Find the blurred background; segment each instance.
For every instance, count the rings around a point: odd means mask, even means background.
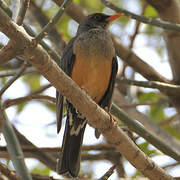
[[[2,95],[1,101],[6,105],[6,111],[8,118],[16,129],[18,137],[24,153],[26,165],[31,173],[58,178],[62,178],[55,173],[55,165],[57,154],[61,146],[64,127],[58,135],[56,132],[55,99],[56,90],[49,83],[35,68],[28,64],[21,75]],[[143,62],[146,62],[147,67],[152,67],[158,74],[162,76],[162,81],[178,85],[180,76],[178,70],[179,52],[177,51],[179,34],[175,32],[172,36],[172,31],[167,31],[163,29],[136,21],[130,18],[123,16],[117,20],[109,27],[109,31],[120,41],[118,56],[119,69],[118,72],[118,78],[124,78],[138,81],[157,80],[156,74],[150,78],[143,74],[148,73],[143,65],[138,70],[136,62],[138,58]],[[165,142],[180,153],[180,123],[178,113],[179,106],[178,95],[159,91],[158,88],[146,88],[138,86],[132,86],[127,82],[117,82],[113,98],[113,102],[128,113],[128,115],[143,126],[161,140]],[[94,130],[88,126],[85,133],[80,175],[83,177],[100,178],[112,165],[117,164],[116,171],[109,179],[118,179],[118,177],[137,177],[142,176],[135,168],[101,136],[97,141],[94,135]],[[60,56],[66,44],[76,33],[79,21],[87,14],[98,12],[102,12],[110,15],[116,12],[107,7],[98,0],[74,0],[62,17],[52,30],[43,40],[48,46]],[[142,16],[167,20],[176,23],[180,20],[178,9],[180,6],[180,1],[172,0],[174,4],[170,6],[163,0],[158,3],[152,0],[111,0],[115,5]],[[38,34],[42,29],[57,12],[63,0],[31,0],[27,13],[24,20],[24,24]],[[118,119],[118,123],[146,155],[150,157],[160,166],[173,176],[180,176],[180,167],[179,162],[175,161],[172,157],[164,154],[139,135],[129,130],[127,126]],[[11,59],[8,63],[0,65],[0,87],[2,88],[22,69],[25,59],[19,56]],[[2,134],[1,136],[0,145],[0,161],[13,170],[13,166],[10,160],[6,149],[2,149],[7,145]],[[8,43],[8,38],[2,33],[0,33],[0,48]],[[12,0],[5,0],[4,2],[14,13],[15,4]],[[127,54],[126,50],[134,55],[124,55],[123,53]],[[129,57],[131,65],[126,61]],[[170,12],[168,8],[174,8]],[[177,2],[178,6],[174,7]]]

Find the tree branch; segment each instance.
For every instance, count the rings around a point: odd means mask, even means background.
[[[111,175],[113,174],[116,167],[116,165],[113,166],[100,178],[97,180],[108,180]]]
[[[32,178],[30,174],[29,174],[24,161],[24,157],[20,147],[20,145],[15,133],[6,115],[6,114],[2,108],[1,103],[0,105],[0,121],[4,122],[3,123],[2,131],[6,141],[9,154],[13,163],[15,169],[22,179],[31,180],[32,180]]]
[[[45,10],[44,12],[43,9],[37,5],[34,1],[31,1],[29,10],[33,15],[38,23],[39,23],[40,26],[43,27],[50,21],[50,19],[47,15]],[[61,54],[62,53],[64,48],[66,44],[64,40],[63,39],[62,34],[59,32],[57,27],[55,26],[53,26],[53,27],[49,33],[48,36],[53,43],[54,44],[57,46],[55,47],[56,51]]]
[[[112,9],[118,13],[122,13],[126,16],[128,17],[144,23],[163,28],[164,29],[172,30],[176,31],[180,31],[180,24],[176,24],[170,23],[166,21],[153,19],[154,18],[149,18],[135,14],[124,9],[120,8],[116,6],[112,3],[106,0],[101,0],[102,3],[106,6]]]
[[[3,64],[4,64],[11,59],[15,57],[16,57],[16,56],[18,53],[17,49],[18,50],[17,48],[16,50],[15,42],[11,41],[9,41],[7,45],[6,45],[2,48],[0,50],[0,65]]]
[[[13,0],[12,3],[13,14],[12,19],[16,22],[18,15],[18,14],[20,7],[20,0]]]
[[[59,62],[60,62],[60,57],[58,53],[54,50],[43,40],[42,39],[39,43],[48,53],[51,57],[51,59],[52,57],[54,61]],[[24,28],[30,36],[35,37],[36,35],[36,33],[28,26],[24,24],[23,25]]]
[[[72,18],[76,21],[79,22],[87,15],[87,12],[82,9],[81,7],[76,4],[77,3],[72,2],[71,5],[72,6],[70,6],[66,9],[66,13]],[[63,2],[63,0],[53,0],[58,6],[62,6],[61,5]]]
[[[107,144],[99,144],[97,145],[86,145],[82,146],[82,151],[111,151],[115,150],[115,147],[113,145]],[[38,149],[42,152],[46,152],[51,153],[49,152],[57,153],[63,149],[59,147],[45,147],[39,148],[38,146]],[[33,152],[37,151],[37,147],[30,145],[21,145],[21,147],[24,153],[25,152]],[[6,151],[6,147],[4,146],[0,146],[0,148],[1,152]]]
[[[12,17],[12,12],[4,1],[0,0],[0,7],[7,13],[9,17]]]
[[[33,95],[41,93],[47,89],[51,87],[51,84],[47,84],[45,85],[44,85],[39,88],[35,90],[31,91],[29,95]]]
[[[171,69],[173,76],[173,81],[177,83],[178,84],[180,84],[180,73],[179,69],[180,63],[180,52],[178,47],[180,46],[180,33],[178,32],[166,30],[165,29],[163,34],[166,45],[166,46],[168,54],[168,60],[171,67]],[[162,20],[168,21],[172,23],[176,23],[180,24],[180,1],[176,0],[170,0],[172,1],[165,0],[161,0],[157,1],[153,0],[147,0],[147,2],[153,6],[158,12],[159,16]]]
[[[117,55],[130,66],[136,71],[149,80],[151,80],[163,82],[169,82],[168,80],[156,71],[149,65],[146,63],[140,58],[130,49],[124,46],[117,37],[113,36],[114,43],[116,50]],[[81,7],[74,3],[72,3],[72,4],[66,12],[71,18],[75,20],[79,23],[87,14]],[[58,1],[56,0],[52,0],[55,2],[59,5],[61,5],[62,1],[63,0]],[[79,18],[76,18],[77,17]]]
[[[125,107],[121,108],[128,114],[128,116],[132,118],[133,119],[135,119],[142,124],[145,128],[146,129],[150,132],[156,137],[158,138],[165,143],[167,143],[168,141],[169,146],[176,152],[180,152],[180,142],[163,129],[157,124],[153,121],[147,116],[144,114],[140,112],[135,108],[123,108]],[[116,88],[114,91],[113,98],[113,102],[119,106],[120,108],[121,106],[121,104],[126,104],[128,105],[133,103],[129,102],[128,101],[124,96],[124,95],[120,93]]]
[[[151,88],[160,90],[161,91],[166,92],[168,94],[180,94],[180,85],[177,85],[166,83],[154,81],[140,81],[132,80],[123,78],[121,79],[117,79],[116,82],[121,83],[130,84],[128,85],[133,85],[141,87]]]
[[[4,109],[14,105],[16,105],[23,102],[35,99],[47,100],[53,103],[57,102],[55,101],[57,100],[53,97],[45,95],[39,95],[39,93],[43,93],[42,92],[52,86],[50,85],[52,84],[49,84],[45,85],[41,87],[40,88],[30,92],[29,94],[23,97],[12,99],[8,99],[4,101],[3,106]]]
[[[5,165],[0,162],[0,170],[1,174],[5,175],[9,180],[20,180],[20,177],[14,172],[9,170]]]
[[[137,35],[138,35],[141,22],[140,21],[136,21],[135,29],[133,35],[131,36],[130,37],[131,42],[130,43],[128,47],[131,49],[133,48],[134,42]],[[142,9],[141,16],[144,15],[145,10],[147,6],[147,5],[146,1],[143,5]]]
[[[102,134],[111,144],[115,145],[116,149],[122,153],[129,162],[133,165],[144,175],[148,177],[153,180],[161,179],[166,180],[174,179],[162,169],[157,166],[152,160],[145,156],[145,155],[117,125],[111,122],[108,114],[102,109],[76,84],[58,67],[56,63],[52,61],[50,57],[42,48],[39,44],[35,49],[31,45],[31,38],[20,28],[14,23],[10,19],[0,8],[0,14],[1,18],[0,25],[0,30],[13,40],[21,42],[20,46],[24,47],[24,54],[31,64],[37,68],[42,75],[48,79],[55,88],[62,93],[62,95],[66,96],[69,101],[73,104],[75,108],[81,112],[83,116],[87,117],[89,124],[96,129],[97,127]],[[9,28],[3,28],[7,26]]]
[[[17,73],[19,69],[14,69],[12,70],[0,71],[0,78],[6,77],[13,76],[16,74],[17,74]],[[38,73],[38,71],[33,67],[28,67],[22,74],[22,75],[30,73]]]
[[[22,147],[26,147],[24,146],[31,148],[31,147],[35,149],[34,151],[29,151],[28,154],[30,157],[36,158],[41,162],[45,164],[48,168],[54,171],[56,171],[56,160],[57,156],[53,156],[55,155],[51,152],[50,153],[42,151],[36,146],[32,143],[23,135],[14,127],[13,127],[15,132]]]
[[[15,76],[12,77],[4,86],[0,91],[0,98],[4,92],[17,80],[26,69],[27,68],[27,64],[25,61],[24,63],[20,69]]]
[[[17,105],[24,102],[32,100],[36,99],[34,100],[47,100],[53,103],[57,102],[55,101],[57,100],[53,97],[45,95],[27,95],[29,96],[19,97],[21,98],[9,99],[5,100],[3,104],[3,108],[9,108],[11,106]]]
[[[164,153],[178,161],[180,161],[180,153],[173,150],[168,144],[163,142],[164,141],[158,140],[160,139],[156,137],[141,126],[133,120],[124,112],[114,104],[113,103],[111,112],[119,119],[125,124],[132,130],[145,139],[158,149],[162,151]]]
[[[4,48],[0,49],[0,65],[5,63],[14,57],[20,54],[21,54],[21,49],[14,45],[14,42],[10,41]],[[57,53],[57,52],[52,49],[49,45],[42,40],[41,42],[40,40],[40,43],[42,46],[56,62],[60,62],[60,57]],[[27,32],[30,36],[35,37],[36,35],[32,29],[28,26],[24,24],[23,25],[23,26]],[[6,6],[2,6],[5,4],[1,3],[1,0],[0,1],[0,5],[2,5],[1,7],[8,15],[10,14],[6,12],[12,11]]]
[[[161,12],[167,10],[167,7],[168,9],[171,5],[172,1],[166,0],[158,0],[160,1],[152,0],[147,0],[147,2],[153,6],[159,11]]]
[[[21,0],[21,2],[20,6],[21,6],[19,11],[17,19],[17,23],[18,25],[22,25],[23,21],[25,17],[26,12],[29,6],[30,0]]]
[[[52,28],[54,24],[56,24],[58,20],[59,20],[65,10],[70,4],[72,0],[64,0],[64,1],[57,13],[50,21],[42,30],[35,38],[36,39],[34,39],[36,43],[39,43],[49,32]]]
[[[156,81],[165,82],[169,82],[169,80],[168,80],[156,71],[150,66],[140,58],[130,49],[126,47],[120,42],[119,38],[112,36],[116,50],[117,55],[125,62],[130,66],[137,72],[139,73],[147,79],[149,80]]]

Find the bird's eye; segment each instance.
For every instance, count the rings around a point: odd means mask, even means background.
[[[100,21],[101,20],[101,16],[97,15],[93,18],[97,21]]]

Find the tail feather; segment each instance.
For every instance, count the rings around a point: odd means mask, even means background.
[[[73,177],[77,177],[79,172],[80,167],[81,155],[81,150],[84,132],[85,130],[86,124],[85,122],[83,127],[82,124],[78,124],[81,125],[81,129],[77,132],[79,133],[72,134],[72,131],[73,125],[69,122],[72,120],[68,119],[72,117],[71,115],[69,116],[70,111],[67,116],[66,125],[65,131],[63,139],[62,151],[60,155],[60,158],[58,162],[57,168],[57,172],[60,174],[65,174],[69,175]],[[77,122],[82,122],[82,119],[81,119],[76,116],[75,118],[73,115],[73,120],[72,121]]]

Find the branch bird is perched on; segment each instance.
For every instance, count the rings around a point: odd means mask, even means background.
[[[102,107],[109,111],[111,104],[111,100],[115,82],[115,78],[117,73],[118,66],[117,65],[117,59],[115,53],[115,51],[111,37],[107,30],[108,25],[111,21],[116,19],[123,14],[116,14],[111,16],[100,13],[96,13],[87,16],[80,24],[78,28],[76,36],[72,38],[65,48],[61,59],[60,66],[65,73],[69,76],[83,89],[90,95],[92,99]],[[57,172],[60,174],[66,174],[72,177],[77,177],[80,169],[81,149],[85,127],[87,122],[85,117],[82,116],[81,113],[76,110],[71,103],[66,100],[67,117],[65,131],[63,140],[62,151],[59,158],[57,168]],[[61,127],[61,123],[63,115],[63,107],[64,97],[58,91],[56,96],[57,100],[56,106],[57,118],[57,131],[59,132]],[[96,137],[99,137],[99,133],[96,129]]]

